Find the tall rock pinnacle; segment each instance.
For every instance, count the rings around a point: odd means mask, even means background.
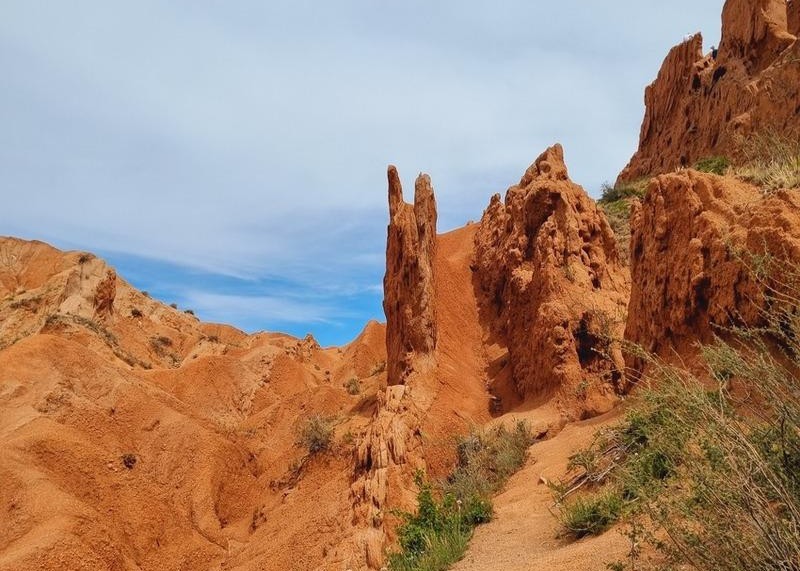
[[[402,384],[410,370],[415,355],[432,353],[436,345],[435,305],[433,295],[434,280],[432,262],[435,250],[437,215],[435,198],[429,175],[420,174],[415,183],[415,197],[413,206],[403,201],[402,188],[396,168],[391,165],[388,169],[388,191],[390,218],[388,229],[386,257],[386,273],[384,279],[384,300],[383,305],[387,320],[387,368],[389,385]]]

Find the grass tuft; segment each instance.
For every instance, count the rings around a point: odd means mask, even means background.
[[[701,172],[710,173],[720,175],[725,175],[731,165],[730,159],[722,156],[718,156],[716,157],[710,157],[701,159],[694,165],[694,169]]]
[[[564,505],[560,514],[560,520],[565,529],[576,539],[589,535],[598,535],[602,533],[618,519],[622,512],[624,507],[623,499],[616,490],[609,490],[599,494],[579,497]]]
[[[740,164],[732,168],[730,172],[735,176],[763,188],[766,193],[781,189],[791,189],[800,188],[800,141],[782,135],[771,130],[753,135],[740,141],[740,146],[743,158]]]

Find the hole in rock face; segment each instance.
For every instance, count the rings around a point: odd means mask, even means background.
[[[575,340],[578,358],[582,368],[585,368],[602,358],[602,354],[606,351],[608,343],[606,339],[595,330],[597,324],[592,322],[597,321],[592,312],[586,312],[582,317],[577,327],[573,332],[573,336]]]
[[[699,75],[695,74],[693,78],[692,85],[692,89],[696,91],[696,90],[700,89],[701,85],[701,81]]]
[[[727,72],[726,66],[719,66],[714,72],[712,78],[712,85],[714,85],[723,77],[724,77]]]

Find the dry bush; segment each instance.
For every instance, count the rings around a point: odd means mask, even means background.
[[[345,384],[345,388],[348,393],[349,394],[354,396],[360,394],[361,390],[361,384],[359,378],[354,376],[349,379]]]
[[[331,446],[333,434],[333,424],[330,418],[325,417],[319,414],[315,414],[308,417],[298,432],[297,441],[297,445],[306,448],[309,454],[316,454],[328,450]]]
[[[730,173],[739,178],[763,188],[766,193],[781,189],[791,189],[800,188],[800,141],[785,136],[773,131],[766,131],[749,136],[739,141],[743,161],[730,169]]]

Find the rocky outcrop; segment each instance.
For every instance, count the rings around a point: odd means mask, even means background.
[[[413,508],[413,472],[425,465],[420,452],[419,421],[422,414],[420,395],[410,395],[420,380],[429,379],[433,370],[437,337],[434,283],[434,257],[436,253],[436,205],[430,178],[422,174],[416,179],[414,205],[405,203],[397,170],[391,165],[388,170],[388,191],[390,220],[387,232],[386,271],[384,279],[384,309],[386,316],[386,370],[388,388],[379,397],[376,410],[364,435],[358,443],[352,491],[354,520],[362,530],[358,539],[367,567],[375,569],[382,567],[386,543],[392,540],[392,533],[398,522],[392,514],[392,507]]]
[[[749,268],[751,255],[760,256],[769,254],[779,259],[800,260],[800,199],[795,191],[781,191],[764,198],[758,189],[735,179],[689,171],[659,176],[651,181],[644,201],[634,207],[632,218],[631,265],[632,284],[625,338],[645,350],[664,357],[679,355],[685,358],[690,355],[696,342],[708,342],[725,327],[735,324],[758,325],[761,316],[763,284],[754,278]],[[642,371],[643,362],[632,354],[627,357],[628,364],[636,371]]]
[[[432,263],[435,250],[437,217],[436,204],[430,179],[427,175],[420,175],[415,182],[415,196],[413,206],[404,202],[400,180],[396,169],[391,165],[388,170],[390,219],[388,230],[383,305],[387,320],[386,342],[388,383],[392,385],[402,383],[410,372],[415,356],[429,354],[435,349],[437,336],[433,290],[434,282]]]
[[[702,38],[699,34],[672,49],[666,58],[656,79],[645,91],[645,116],[642,124],[638,149],[619,178],[626,181],[667,172],[693,164],[701,158],[721,155],[737,158],[743,139],[753,132],[772,130],[788,135],[800,134],[800,45],[789,30],[797,31],[799,21],[797,0],[787,7],[785,0],[727,0],[723,11],[721,44],[716,59],[713,53],[703,54]]]
[[[789,33],[799,37],[800,34],[800,1],[796,0],[790,0],[787,7],[787,20]]]
[[[111,315],[113,312],[113,306],[116,295],[116,290],[117,274],[113,269],[109,268],[105,276],[96,287],[93,298],[93,302],[96,315],[101,316]]]
[[[388,386],[380,402],[378,411],[358,445],[356,455],[356,477],[351,489],[354,499],[354,519],[363,526],[362,539],[365,560],[369,568],[377,569],[382,566],[385,546],[388,539],[386,523],[392,516],[390,507],[413,507],[413,495],[408,492],[413,489],[412,474],[415,466],[419,468],[424,466],[416,454],[418,462],[412,463],[410,456],[413,449],[418,446],[418,440],[414,438],[408,422],[415,423],[416,409],[407,394],[408,387],[404,385]]]
[[[753,74],[760,72],[774,62],[787,46],[794,42],[795,38],[788,32],[787,7],[785,0],[728,0],[724,6],[722,16],[722,34],[718,58],[719,66],[735,66],[742,65],[748,73]]]
[[[475,239],[474,271],[482,308],[494,335],[505,340],[514,383],[518,392],[528,399],[556,394],[581,396],[572,414],[603,412],[611,406],[622,366],[621,352],[609,340],[619,332],[629,289],[627,273],[620,260],[613,233],[604,215],[581,187],[569,180],[561,146],[556,145],[543,153],[526,172],[518,184],[509,188],[503,201],[495,194],[483,215]]]

